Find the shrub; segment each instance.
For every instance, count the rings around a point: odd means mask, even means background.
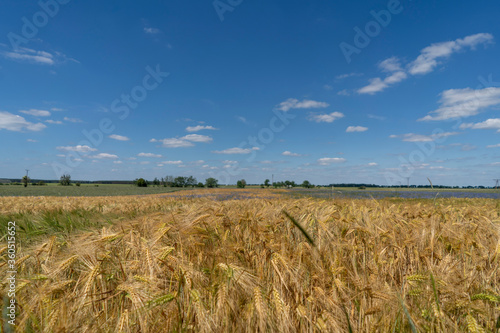
[[[136,186],[141,187],[147,187],[148,185],[147,181],[144,179],[143,178],[139,178],[138,180],[137,178],[135,182]]]

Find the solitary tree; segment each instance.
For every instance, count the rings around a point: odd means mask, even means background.
[[[304,180],[301,186],[305,188],[310,188],[314,186],[308,181],[308,180]]]
[[[147,181],[145,179],[141,178],[135,180],[135,185],[139,187],[147,187],[148,185]]]
[[[26,187],[27,187],[30,181],[30,178],[26,175],[22,178],[22,182],[25,188]]]
[[[242,180],[238,180],[237,183],[237,188],[245,188],[246,184],[246,182],[243,178]]]
[[[205,182],[206,187],[211,188],[218,187],[218,180],[216,179],[211,177],[211,178],[206,179],[206,184]]]
[[[270,180],[268,179],[266,179],[264,183],[265,186],[268,187],[270,186]]]
[[[65,174],[60,177],[60,185],[65,186],[70,186],[71,184],[71,176],[69,174]]]

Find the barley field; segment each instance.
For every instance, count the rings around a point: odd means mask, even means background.
[[[18,303],[17,332],[498,332],[500,325],[500,201],[492,199],[439,199],[434,200],[293,198],[280,191],[253,189],[249,190],[198,190],[161,195],[102,197],[0,197],[0,224],[5,230],[8,221],[16,221],[18,246],[16,299]],[[0,269],[3,294],[6,288],[6,247],[2,243]]]

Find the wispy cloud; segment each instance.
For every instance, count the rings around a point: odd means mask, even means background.
[[[441,93],[441,97],[439,101],[440,105],[438,109],[431,112],[426,116],[420,119],[420,121],[441,120],[470,117],[477,114],[483,109],[500,104],[500,88],[489,87],[487,88],[475,90],[470,88],[458,89],[450,89]]]
[[[157,28],[149,27],[144,27],[144,32],[148,34],[157,34],[161,32],[161,30]]]
[[[486,33],[478,33],[480,34],[471,35],[461,39],[431,44],[431,45],[421,50],[420,55],[413,61],[409,63],[406,69],[403,68],[401,61],[398,57],[391,57],[380,62],[378,66],[381,71],[390,73],[386,78],[380,78],[380,77],[369,79],[369,84],[357,90],[358,94],[374,94],[382,91],[389,87],[406,79],[409,75],[423,75],[431,72],[439,65],[441,60],[449,57],[454,53],[467,48],[472,49],[481,44],[486,45],[493,42],[493,35]]]
[[[178,138],[169,138],[157,140],[158,139],[151,139],[150,142],[161,142],[163,147],[168,148],[173,148],[190,147],[194,146],[193,142],[202,143],[208,143],[214,141],[211,137],[203,135],[195,134],[191,134]]]
[[[368,128],[367,127],[359,126],[348,126],[346,130],[347,133],[356,132],[363,132],[368,130]]]
[[[479,33],[477,34],[468,36],[462,39],[458,39],[451,41],[436,43],[430,45],[422,50],[420,55],[409,65],[409,73],[413,75],[420,74],[426,74],[434,70],[439,64],[439,60],[450,57],[454,53],[466,48],[475,49],[476,46],[480,44],[486,45],[493,42],[493,35],[486,33]]]
[[[230,148],[220,151],[212,151],[212,153],[221,154],[249,154],[253,151],[260,150],[258,147],[246,148],[246,149],[238,147],[233,147],[235,148]]]
[[[49,119],[49,120],[44,121],[47,122],[45,123],[60,125],[64,123],[62,121],[58,121]]]
[[[163,155],[151,153],[146,153],[142,152],[137,155],[139,157],[159,158],[163,157],[161,156]]]
[[[360,73],[350,72],[352,73],[349,73],[338,75],[335,77],[336,79],[340,80],[351,77],[357,76],[361,76],[364,74]]]
[[[39,142],[36,140],[32,139],[28,139],[25,141],[33,143]]]
[[[385,120],[386,118],[386,117],[370,114],[368,114],[367,117],[372,119],[381,120]]]
[[[48,111],[44,110],[32,109],[28,109],[30,110],[20,110],[19,112],[33,116],[40,117],[47,117],[51,115],[52,114]]]
[[[174,165],[179,165],[183,164],[183,161],[179,160],[175,161],[162,161],[161,164]]]
[[[320,123],[321,122],[331,123],[336,120],[344,117],[344,114],[340,112],[333,112],[329,114],[311,114],[308,116],[308,120]]]
[[[318,164],[321,165],[329,165],[335,163],[341,163],[346,162],[346,159],[344,158],[336,158],[338,157],[333,158],[325,157],[326,158],[321,158],[317,160]]]
[[[206,126],[198,125],[196,126],[188,126],[186,129],[187,132],[196,132],[202,130],[216,130],[218,129],[212,126]]]
[[[47,65],[54,65],[55,63],[54,55],[48,52],[42,51],[37,51],[32,49],[26,48],[20,48],[15,51],[4,51],[0,53],[7,59],[16,61],[33,63]]]
[[[118,156],[114,154],[104,153],[99,153],[99,154],[91,156],[89,156],[89,158],[98,159],[116,159],[120,158]]]
[[[500,133],[500,118],[494,118],[492,119],[488,119],[485,121],[478,123],[464,123],[460,125],[460,128],[463,129],[469,128],[474,129],[493,129]]]
[[[500,142],[499,144],[491,145],[487,145],[487,148],[500,148]]]
[[[444,132],[442,133],[438,133],[430,135],[425,135],[410,133],[405,134],[401,135],[391,135],[388,137],[393,138],[399,138],[406,142],[429,142],[437,140],[442,138],[459,134],[458,132]]]
[[[56,147],[57,150],[69,152],[74,152],[87,153],[95,151],[97,151],[97,149],[90,147],[86,145],[79,145],[75,146],[60,146]]]
[[[312,100],[305,100],[299,101],[298,99],[290,98],[285,101],[279,104],[276,108],[276,109],[284,111],[288,111],[291,109],[304,109],[321,108],[325,108],[329,106],[329,104],[325,102],[320,102]]]
[[[32,123],[27,121],[21,116],[12,114],[12,113],[0,111],[0,130],[3,129],[11,131],[21,131],[25,130],[32,131],[39,131],[45,129],[46,125],[39,123]]]
[[[63,119],[68,122],[76,123],[80,123],[83,122],[81,119],[75,118],[64,117]]]
[[[281,155],[286,156],[299,157],[303,155],[297,153],[293,153],[289,151],[284,151]]]
[[[128,137],[120,135],[114,134],[110,135],[109,134],[109,138],[120,141],[129,141],[130,139]]]

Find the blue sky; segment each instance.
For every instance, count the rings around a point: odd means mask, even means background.
[[[169,175],[193,175],[200,180],[213,176],[225,184],[244,178],[249,183],[260,183],[274,175],[274,180],[307,180],[317,184],[349,182],[396,185],[400,183],[427,184],[427,176],[437,185],[493,185],[493,178],[500,178],[500,95],[499,3],[459,1],[376,1],[366,2],[209,0],[205,1],[108,1],[44,0],[1,2],[0,17],[0,177],[19,178],[29,169],[31,178],[54,179],[67,172],[75,179],[88,180],[151,178]]]

